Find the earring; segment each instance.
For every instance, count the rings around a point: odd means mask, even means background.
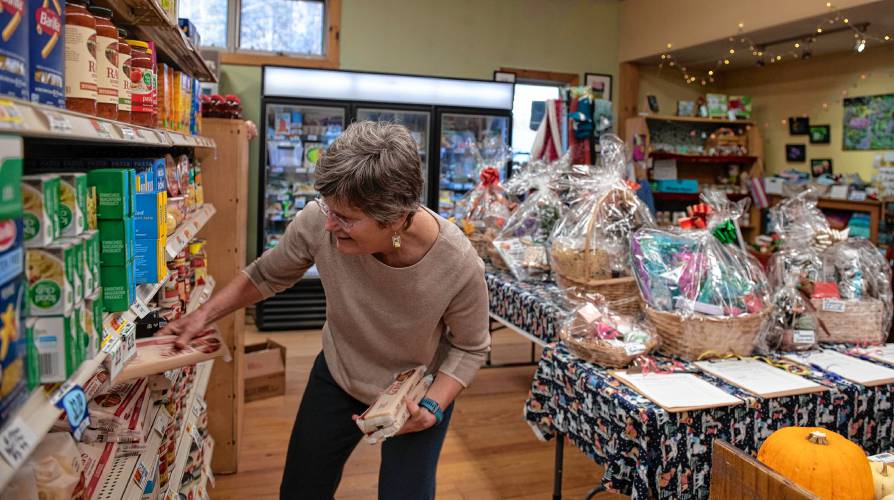
[[[401,237],[399,233],[395,232],[392,236],[392,244],[394,248],[399,249],[401,246]]]

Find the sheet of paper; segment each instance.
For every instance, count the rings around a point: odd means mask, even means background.
[[[631,374],[621,371],[613,371],[614,376],[669,412],[676,412],[697,409],[736,405],[742,403],[740,399],[729,394],[693,374],[685,373],[663,374]]]
[[[869,347],[865,349],[866,353],[865,356],[889,364],[894,365],[894,343],[889,343],[882,346],[874,347]]]
[[[820,350],[799,354],[789,354],[784,356],[785,359],[808,366],[815,365],[826,371],[830,372],[850,381],[866,386],[871,386],[894,383],[894,370],[886,367],[830,350]]]
[[[731,359],[715,361],[702,361],[694,363],[703,371],[724,380],[753,394],[766,398],[808,393],[826,390],[824,386],[799,376],[792,374],[763,362],[751,359]]]

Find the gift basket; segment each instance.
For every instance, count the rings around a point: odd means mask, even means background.
[[[591,178],[580,182],[580,197],[557,225],[553,233],[550,252],[553,271],[557,283],[564,288],[573,287],[583,287],[600,293],[610,302],[638,296],[636,284],[631,274],[629,254],[629,235],[640,227],[653,225],[651,214],[624,178],[626,167],[626,145],[615,135],[603,135],[600,140],[602,165]],[[639,307],[638,301],[632,301],[629,309],[621,312],[634,313]]]
[[[825,331],[818,340],[829,343],[878,343],[884,341],[891,326],[892,308],[891,269],[884,257],[871,242],[860,239],[849,239],[834,244],[822,253],[823,281],[812,284],[811,301],[816,310],[816,315]]]
[[[739,355],[749,355],[767,311],[769,296],[765,277],[756,260],[737,246],[722,243],[709,230],[673,231],[643,228],[633,234],[630,242],[634,273],[644,304],[644,312],[656,327],[662,341],[662,350],[689,359],[714,357],[728,353]]]
[[[561,216],[565,206],[550,185],[551,173],[548,166],[542,174],[532,178],[533,190],[513,213],[493,242],[493,249],[498,255],[492,255],[492,262],[502,261],[519,281],[548,278],[550,269],[547,251],[547,244],[554,227]]]
[[[493,240],[497,233],[505,224],[510,215],[513,205],[506,192],[500,183],[499,171],[493,166],[487,166],[482,169],[479,176],[480,180],[477,186],[456,203],[454,220],[462,229],[469,239],[478,254],[482,259],[486,259]]]
[[[791,197],[785,199],[769,209],[770,219],[768,231],[779,235],[782,242],[788,237],[803,238],[804,241],[797,241],[797,245],[802,245],[805,241],[818,252],[821,252],[835,243],[848,238],[848,230],[839,231],[831,228],[825,216],[817,207],[817,201],[822,192],[818,187],[810,186]]]
[[[816,310],[809,302],[809,297],[799,288],[806,273],[796,266],[787,270],[782,284],[777,288],[772,297],[769,313],[761,328],[755,348],[760,353],[765,355],[775,351],[797,351],[808,350],[815,347],[822,328],[815,314]]]
[[[821,254],[812,244],[816,234],[809,226],[802,224],[796,225],[792,224],[781,234],[780,245],[780,250],[771,256],[767,266],[770,285],[773,290],[777,290],[783,287],[789,275],[795,273],[799,276],[795,284],[799,285],[802,281],[809,282],[819,281],[822,277],[822,268],[823,264]]]
[[[607,306],[602,298],[597,296],[594,300],[581,302],[562,322],[559,329],[559,337],[571,352],[582,359],[612,368],[625,368],[638,356],[649,353],[659,345],[659,338],[652,326],[646,322],[638,322],[629,317],[614,312]]]

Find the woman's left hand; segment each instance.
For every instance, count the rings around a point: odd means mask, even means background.
[[[436,419],[434,415],[427,410],[421,407],[410,399],[404,399],[410,414],[410,416],[401,429],[396,435],[400,435],[409,433],[418,432],[428,429],[436,424]]]

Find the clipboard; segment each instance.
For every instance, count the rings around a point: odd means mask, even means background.
[[[894,344],[889,343],[882,346],[866,348],[864,356],[883,363],[887,365],[894,365]]]
[[[613,376],[669,413],[675,413],[739,405],[743,403],[741,399],[729,394],[692,373],[651,374],[645,375],[640,373],[631,374],[624,370],[616,370],[610,372]],[[667,390],[672,386],[676,386],[680,389],[678,393],[673,393]],[[700,398],[704,402],[697,402]]]
[[[694,362],[701,370],[724,381],[762,398],[773,398],[822,392],[829,389],[825,386],[757,360],[749,359],[732,359],[728,360]],[[752,376],[737,376],[729,370],[724,370],[725,367],[735,366],[746,371]],[[779,388],[775,390],[760,390],[759,385],[763,382],[758,379],[765,378],[764,384],[771,386],[775,385]]]
[[[811,351],[801,354],[788,354],[783,357],[788,360],[811,368],[818,367],[825,371],[832,373],[851,382],[868,387],[890,384],[894,383],[894,369],[857,358],[849,356],[839,352],[830,350]]]

